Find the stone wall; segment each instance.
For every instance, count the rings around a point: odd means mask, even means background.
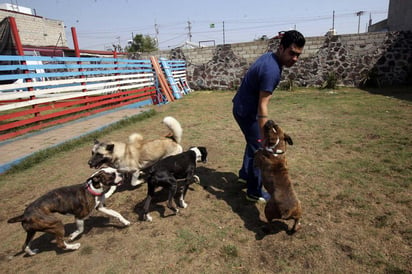
[[[412,36],[410,32],[403,32],[399,33],[391,32],[386,33],[374,33],[354,35],[331,36],[325,37],[323,44],[319,49],[316,54],[310,57],[301,59],[299,65],[284,70],[285,79],[294,80],[298,86],[313,86],[318,87],[324,85],[326,81],[335,78],[338,85],[351,86],[361,86],[365,84],[371,84],[383,86],[407,84],[411,80],[412,72]]]
[[[304,87],[319,87],[332,80],[336,81],[337,85],[352,86],[358,86],[366,84],[371,84],[383,86],[390,85],[412,84],[412,32],[382,32],[380,33],[371,33],[317,37],[308,37],[301,57],[298,63],[291,68],[285,68],[282,77],[282,82]],[[264,41],[223,45],[194,49],[173,49],[169,51],[153,52],[149,54],[139,56],[139,58],[147,58],[152,55],[172,59],[183,59],[187,61],[187,68],[189,85],[194,89],[209,89],[214,90],[237,89],[244,74],[252,62],[263,53],[276,50],[279,43],[278,38]]]

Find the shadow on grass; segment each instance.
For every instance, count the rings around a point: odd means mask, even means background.
[[[152,198],[149,208],[149,214],[155,211],[159,212],[159,217],[162,218],[166,218],[171,217],[176,215],[177,214],[170,209],[165,206],[165,203],[168,199],[169,189],[161,187],[160,187],[156,189],[155,194]],[[138,220],[143,221],[144,221],[144,206],[146,199],[146,195],[145,198],[135,205],[134,210],[134,211],[138,216]],[[180,209],[177,205],[177,202],[175,197],[174,201],[176,205],[177,208]]]
[[[255,233],[255,238],[259,240],[263,239],[266,235],[280,233],[278,232],[287,231],[288,227],[284,222],[273,222],[270,224],[260,219],[260,213],[256,204],[246,200],[246,193],[243,189],[246,185],[238,182],[238,178],[236,174],[227,172],[221,172],[204,167],[198,167],[196,170],[196,174],[200,177],[200,181],[203,188],[219,200],[224,200],[231,208],[234,213],[238,214],[241,219],[243,220],[245,228]]]
[[[80,239],[84,236],[91,233],[93,229],[99,228],[103,228],[92,232],[95,234],[100,234],[105,232],[104,228],[105,229],[110,228],[123,229],[128,227],[120,223],[115,219],[109,217],[97,216],[92,216],[85,220],[84,232],[77,237],[74,241],[70,242],[67,237],[76,230],[76,223],[69,223],[64,225],[65,229],[65,239],[66,243],[81,243]],[[53,234],[41,232],[37,232],[34,238],[30,244],[31,250],[38,249],[38,253],[48,252],[53,251],[58,255],[68,253],[76,250],[65,250],[58,247],[55,242],[55,238]],[[25,257],[31,257],[23,251],[19,251],[12,256],[17,256],[22,255]]]
[[[364,90],[372,94],[380,95],[390,97],[396,98],[402,100],[408,101],[412,101],[412,87],[394,87],[390,88],[362,88],[362,90]]]

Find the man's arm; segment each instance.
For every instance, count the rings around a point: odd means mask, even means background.
[[[258,116],[258,120],[260,131],[261,139],[263,140],[264,137],[263,132],[263,127],[266,122],[268,119],[268,106],[270,99],[272,95],[270,92],[262,91],[260,91],[259,94]]]

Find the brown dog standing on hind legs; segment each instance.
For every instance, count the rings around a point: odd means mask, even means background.
[[[262,184],[271,196],[265,207],[265,215],[269,224],[273,219],[294,220],[293,228],[289,231],[293,233],[301,228],[300,221],[302,214],[301,204],[296,195],[291,182],[286,165],[286,160],[285,153],[287,144],[294,145],[290,136],[284,133],[282,129],[272,120],[268,120],[264,126],[264,138],[263,149],[258,150],[255,154],[254,161],[254,166],[261,171]]]

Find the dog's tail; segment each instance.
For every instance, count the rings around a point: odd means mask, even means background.
[[[24,220],[24,216],[22,213],[22,215],[15,217],[12,218],[7,221],[8,223],[12,223],[21,222]]]
[[[143,136],[141,134],[137,133],[134,133],[130,135],[128,139],[129,143],[133,143],[140,142],[143,140]]]
[[[179,144],[181,143],[181,141],[183,130],[179,122],[174,118],[170,116],[168,116],[163,119],[163,123],[168,127],[172,134],[171,136],[166,136],[171,138]]]

